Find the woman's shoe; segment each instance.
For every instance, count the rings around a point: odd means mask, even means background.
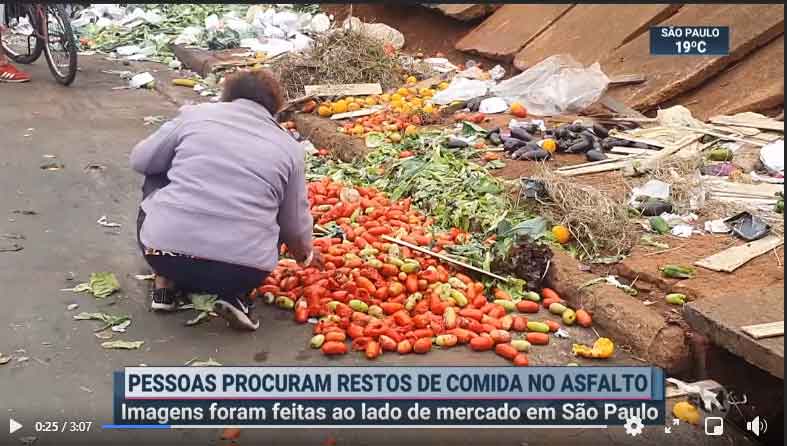
[[[177,311],[178,307],[179,307],[180,291],[174,289],[162,288],[155,288],[150,291],[151,301],[151,309],[154,311],[159,311],[172,312]]]
[[[253,320],[251,314],[251,309],[245,298],[221,298],[215,302],[214,307],[215,312],[217,313],[228,322],[230,326],[236,329],[243,330],[256,331],[259,327],[261,323],[257,320]]]

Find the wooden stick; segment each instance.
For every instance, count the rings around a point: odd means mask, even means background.
[[[429,250],[402,240],[392,237],[383,235],[381,239],[397,244],[442,260],[482,274],[484,274],[507,283],[509,279],[460,261],[452,259],[449,257],[442,254],[433,252]]]
[[[683,126],[675,128],[701,133],[708,135],[717,137],[724,140],[729,140],[743,143],[753,145],[760,147],[765,147],[768,143],[761,142],[750,139],[742,138],[735,136],[727,135],[720,133],[708,130],[701,129],[689,127],[681,127]]]

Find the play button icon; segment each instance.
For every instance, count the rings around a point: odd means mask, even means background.
[[[9,419],[9,434],[13,434],[19,430],[23,427],[20,423],[13,419]]]

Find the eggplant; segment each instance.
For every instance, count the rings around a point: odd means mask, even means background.
[[[527,147],[523,147],[518,149],[517,149],[513,152],[510,154],[510,158],[516,160],[517,160],[521,159],[523,155],[529,151],[531,149],[525,148]]]
[[[447,148],[463,148],[468,147],[469,144],[463,140],[455,137],[450,137],[447,142],[446,145]]]
[[[510,129],[511,135],[513,137],[522,140],[526,141],[530,141],[534,138],[532,134],[531,134],[526,130],[522,128],[518,127],[515,127]]]
[[[597,123],[593,125],[593,130],[596,136],[600,137],[601,138],[607,138],[609,135],[609,130],[600,124]]]
[[[505,151],[510,152],[514,151],[526,145],[528,141],[524,141],[520,139],[512,137],[503,138],[503,146]]]
[[[580,124],[568,124],[566,127],[567,130],[577,133],[580,133],[586,131],[586,127]]]
[[[602,151],[593,149],[588,151],[585,153],[587,160],[591,162],[604,160],[608,158],[606,154]]]
[[[530,150],[525,153],[524,154],[521,159],[536,161],[541,161],[546,160],[550,158],[550,154],[544,150],[539,148],[540,149]]]
[[[484,97],[477,97],[472,99],[467,102],[466,106],[469,110],[473,112],[477,112],[479,110],[480,104],[483,101]]]
[[[652,198],[648,198],[646,201],[638,203],[636,207],[639,212],[644,216],[658,216],[664,213],[672,212],[673,208],[671,203],[660,199]]]
[[[499,133],[490,133],[487,137],[491,144],[498,146],[502,144],[502,140],[501,137]]]
[[[617,138],[613,137],[606,137],[602,142],[602,148],[606,150],[610,150],[614,147],[631,147],[634,143],[630,141]]]
[[[586,134],[582,134],[580,141],[573,144],[566,150],[566,153],[584,153],[593,148],[594,139]]]

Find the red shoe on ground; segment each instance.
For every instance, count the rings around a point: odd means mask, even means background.
[[[12,65],[7,63],[8,64],[0,65],[0,82],[15,83],[20,83],[29,82],[30,78],[29,74],[19,70]]]

